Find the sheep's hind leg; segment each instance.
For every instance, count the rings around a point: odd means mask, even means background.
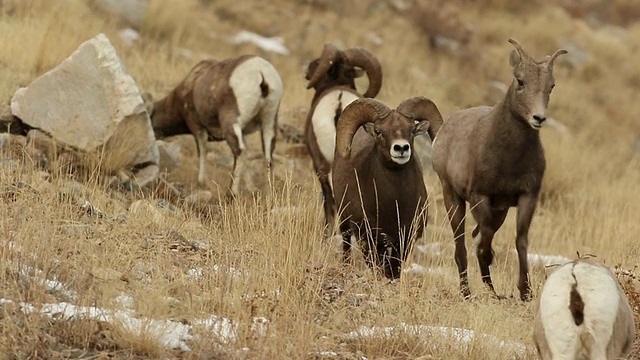
[[[205,170],[207,151],[206,147],[208,139],[208,133],[205,127],[197,123],[192,122],[188,123],[190,130],[194,137],[196,142],[198,157],[198,184],[202,186],[206,184],[205,174]]]
[[[270,106],[262,109],[260,114],[261,120],[261,130],[262,146],[266,165],[270,182],[272,179],[273,153],[275,149],[276,140],[277,114],[279,106]]]
[[[234,165],[233,167],[231,184],[227,196],[230,201],[232,199],[239,194],[239,188],[246,161],[246,148],[243,137],[242,129],[238,123],[234,123],[230,128],[225,129],[225,138],[227,143],[231,149],[234,157]]]
[[[455,261],[458,269],[460,280],[460,290],[464,298],[469,298],[471,295],[468,281],[467,266],[467,251],[465,245],[465,237],[464,233],[465,227],[465,213],[466,205],[464,199],[453,192],[449,184],[442,181],[443,191],[443,196],[445,205],[454,235],[455,247]]]
[[[503,224],[509,209],[491,209],[488,197],[483,197],[477,200],[476,204],[471,210],[474,217],[478,223],[472,234],[474,237],[480,234],[480,240],[476,249],[476,253],[478,260],[483,283],[493,292],[496,297],[500,298],[496,292],[491,280],[490,267],[493,261],[494,253],[491,245],[494,236],[497,231]]]

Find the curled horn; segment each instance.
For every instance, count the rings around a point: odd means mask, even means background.
[[[368,98],[360,98],[349,104],[343,111],[337,123],[336,134],[336,154],[344,158],[349,158],[351,155],[351,145],[353,137],[358,129],[365,123],[372,122],[380,118],[385,118],[390,114],[391,110],[383,103],[377,100]]]
[[[343,52],[350,65],[362,68],[366,73],[369,80],[368,88],[362,96],[366,98],[374,98],[378,93],[382,85],[382,68],[378,58],[365,48],[357,47],[344,50]]]
[[[443,118],[435,103],[426,97],[412,97],[401,102],[397,108],[397,112],[409,118],[420,120],[429,120],[429,127],[427,131],[433,142],[439,130],[443,123]]]
[[[557,49],[553,54],[549,56],[547,61],[547,65],[549,69],[553,69],[553,65],[556,58],[561,55],[569,53],[568,52],[568,51],[564,49]]]
[[[336,59],[340,52],[337,47],[327,42],[324,46],[323,51],[320,57],[318,66],[314,72],[307,85],[307,89],[309,89],[316,85],[318,81],[322,78],[331,67]]]
[[[512,38],[508,39],[508,40],[515,48],[517,52],[521,59],[527,59],[531,61],[533,60],[529,57],[529,56],[522,48],[518,41]]]

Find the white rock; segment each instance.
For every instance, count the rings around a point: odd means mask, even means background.
[[[140,39],[140,34],[135,30],[131,28],[125,28],[118,31],[118,35],[125,45],[129,46],[130,47],[136,44]]]
[[[122,21],[134,27],[139,27],[142,25],[148,9],[148,5],[146,0],[91,0],[90,2],[94,7],[118,17]]]
[[[101,156],[102,168],[106,173],[115,173],[120,170],[143,164],[158,164],[159,156],[150,120],[144,103],[134,80],[126,71],[113,46],[103,33],[82,44],[74,53],[55,68],[36,79],[28,87],[19,89],[14,95],[11,101],[11,112],[31,127],[39,129],[52,136],[57,142],[82,152]]]
[[[285,55],[285,56],[290,54],[290,51],[285,47],[283,39],[280,37],[265,37],[261,35],[248,31],[242,31],[239,32],[228,40],[234,44],[239,44],[248,42],[252,43],[261,49],[265,51],[273,52],[278,54]]]
[[[169,142],[162,140],[156,140],[156,144],[158,148],[159,154],[159,166],[161,171],[166,171],[170,172],[174,170],[180,166],[182,157],[181,148],[180,142],[174,141]]]

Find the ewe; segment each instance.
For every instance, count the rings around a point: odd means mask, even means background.
[[[528,231],[537,202],[545,168],[545,159],[538,129],[544,124],[550,94],[554,86],[553,67],[555,59],[567,51],[561,49],[541,61],[534,61],[514,39],[508,40],[517,49],[511,53],[511,64],[514,78],[503,100],[493,107],[483,106],[464,109],[452,113],[444,123],[433,144],[432,160],[434,169],[442,184],[444,201],[456,242],[455,259],[459,271],[461,292],[465,298],[470,296],[467,273],[467,255],[464,232],[465,201],[470,203],[471,213],[478,224],[472,233],[473,238],[480,234],[477,255],[483,282],[494,292],[489,269],[493,259],[492,240],[496,231],[501,227],[510,207],[517,207],[517,230],[516,245],[519,261],[519,281],[518,286],[521,300],[529,299],[530,290],[527,261]]]

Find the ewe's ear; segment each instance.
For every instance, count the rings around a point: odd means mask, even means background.
[[[366,132],[373,137],[376,137],[377,135],[375,131],[375,126],[373,123],[369,122],[368,122],[363,125],[363,126]]]
[[[365,72],[362,68],[356,67],[354,67],[354,71],[356,79],[357,78],[362,77],[365,73]]]
[[[516,50],[515,49],[511,51],[510,56],[509,62],[511,67],[514,68],[519,64],[521,60],[520,56]]]
[[[414,136],[417,136],[422,135],[426,133],[430,126],[430,122],[427,120],[421,120],[414,125],[413,132]]]

